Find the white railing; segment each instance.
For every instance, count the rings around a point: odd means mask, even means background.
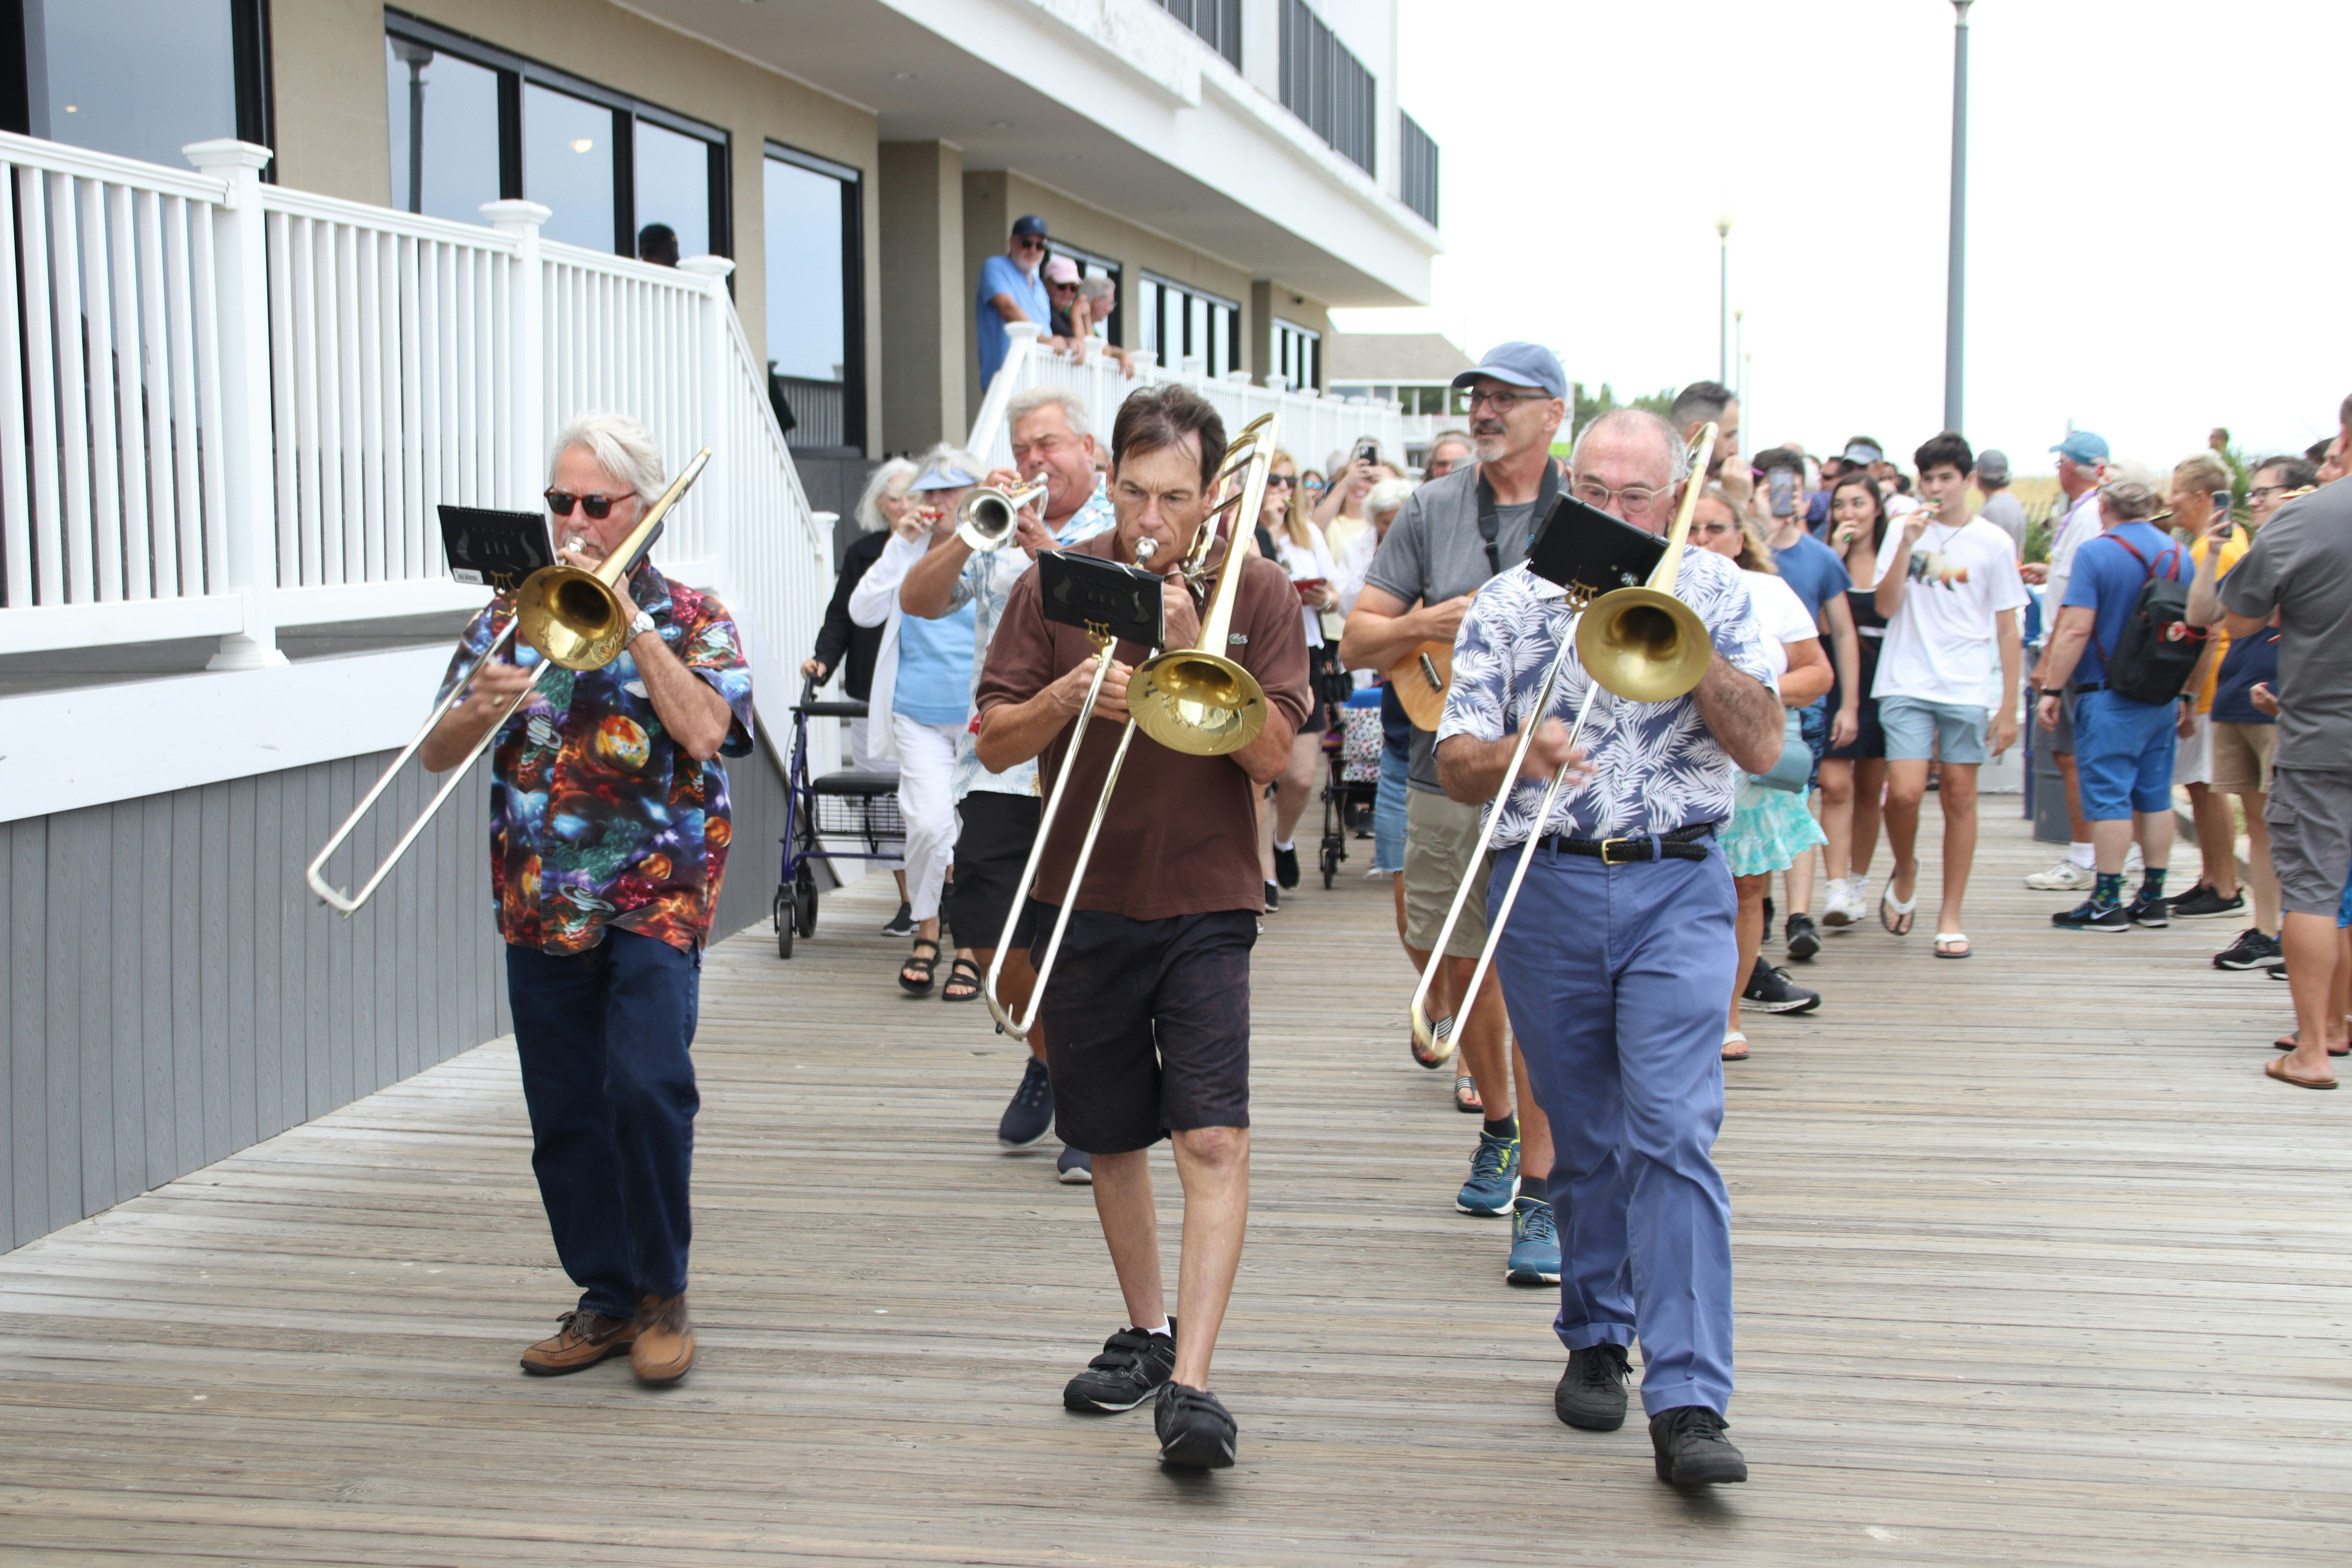
[[[16,222],[0,226],[0,653],[204,636],[221,637],[215,669],[278,666],[277,627],[469,607],[484,595],[447,579],[436,509],[442,502],[538,510],[548,446],[565,419],[591,407],[626,411],[649,425],[673,467],[707,444],[715,460],[668,527],[656,558],[687,583],[717,590],[742,628],[762,704],[778,714],[798,689],[786,660],[812,644],[831,587],[830,538],[814,521],[725,283],[732,263],[699,257],[672,269],[542,240],[548,208],[520,200],[488,204],[481,228],[263,185],[268,150],[227,141],[190,147],[194,174],[0,134],[0,172]]]
[[[1216,406],[1230,433],[1265,412],[1281,413],[1281,443],[1302,468],[1323,468],[1333,452],[1344,452],[1361,437],[1374,437],[1392,456],[1402,452],[1403,422],[1395,404],[1333,399],[1287,388],[1277,374],[1254,385],[1244,371],[1210,378],[1192,361],[1173,370],[1159,366],[1150,353],[1135,353],[1136,375],[1127,379],[1107,354],[1092,353],[1083,363],[1062,352],[1037,349],[1038,328],[1031,323],[1012,323],[1006,360],[989,388],[969,438],[973,453],[988,464],[1011,466],[1010,437],[1002,415],[1007,400],[1020,391],[1049,383],[1071,386],[1086,400],[1097,438],[1107,442],[1120,402],[1140,385],[1174,380],[1192,387]]]

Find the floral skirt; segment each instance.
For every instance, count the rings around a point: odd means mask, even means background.
[[[1810,849],[1825,843],[1825,836],[1807,808],[1805,795],[1766,788],[1743,780],[1735,797],[1735,813],[1718,838],[1721,849],[1735,878],[1762,875],[1786,868]]]

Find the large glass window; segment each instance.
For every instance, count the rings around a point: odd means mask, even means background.
[[[626,248],[615,237],[615,116],[612,110],[528,80],[522,89],[523,195],[553,210],[542,231],[549,238],[598,249]]]
[[[1272,369],[1286,377],[1288,385],[1297,388],[1312,388],[1320,384],[1320,332],[1277,318],[1272,321],[1273,352],[1276,363]]]
[[[22,16],[26,124],[8,128],[95,150],[184,169],[182,148],[192,142],[243,134],[254,129],[240,122],[240,35],[255,18],[237,15],[240,3],[250,11],[255,0],[18,0]],[[257,86],[260,69],[257,35],[245,51],[256,57],[244,68]]]
[[[1237,303],[1146,273],[1138,290],[1141,328],[1140,348],[1157,353],[1161,366],[1180,370],[1188,355],[1199,357],[1202,373],[1216,377],[1240,366],[1240,311]]]
[[[1082,279],[1104,278],[1109,280],[1117,290],[1120,283],[1123,268],[1118,262],[1077,247],[1057,238],[1050,245],[1048,258],[1066,257],[1076,266]],[[1120,296],[1114,291],[1112,310],[1107,318],[1098,318],[1090,324],[1091,336],[1117,346],[1125,346],[1123,310],[1119,310]]]
[[[711,146],[708,142],[640,118],[634,126],[633,165],[635,223],[641,237],[647,226],[657,224],[667,226],[676,235],[679,256],[712,254],[709,241],[711,201]]]
[[[390,35],[386,41],[387,100],[391,122],[390,146],[393,205],[400,209],[467,223],[480,223],[479,207],[500,197],[499,84],[497,71],[412,39]]]
[[[772,144],[763,163],[763,228],[766,276],[766,346],[772,401],[792,445],[799,448],[865,446],[859,178],[856,170]]]

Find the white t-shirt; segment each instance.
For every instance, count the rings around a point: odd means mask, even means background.
[[[1929,522],[1912,550],[1905,596],[1884,637],[1873,696],[1878,699],[1899,696],[1942,703],[1990,706],[1998,701],[1999,666],[1994,618],[2000,611],[2021,609],[2028,601],[2011,540],[1998,526],[1973,517],[1963,525]],[[1875,568],[1880,581],[1894,565],[1904,534],[1891,526],[1880,549]]]
[[[1776,685],[1790,665],[1786,644],[1820,637],[1818,626],[1792,588],[1777,574],[1753,571],[1741,572],[1765,644],[1765,655],[1771,666]]]
[[[1337,572],[1322,533],[1311,522],[1307,525],[1311,545],[1300,546],[1292,540],[1286,530],[1272,532],[1280,563],[1294,582],[1315,580],[1331,582]],[[1324,645],[1319,612],[1301,605],[1307,647],[1316,648]]]
[[[2043,593],[2044,613],[2043,634],[2046,640],[2055,616],[2055,607],[2063,605],[2074,553],[2083,543],[2105,531],[2099,492],[2093,489],[2075,500],[2057,528],[2049,551],[2047,576]]]

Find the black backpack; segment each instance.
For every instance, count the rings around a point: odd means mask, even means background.
[[[2189,624],[2185,617],[2190,583],[2180,576],[2181,550],[2178,543],[2160,552],[2151,563],[2120,533],[2108,535],[2139,561],[2147,574],[2137,602],[2113,650],[2100,647],[2105,665],[2105,688],[2135,701],[2153,705],[2175,701],[2184,690],[2207,644],[2208,629]],[[2168,554],[2174,556],[2169,577],[2158,577],[2156,569]]]

